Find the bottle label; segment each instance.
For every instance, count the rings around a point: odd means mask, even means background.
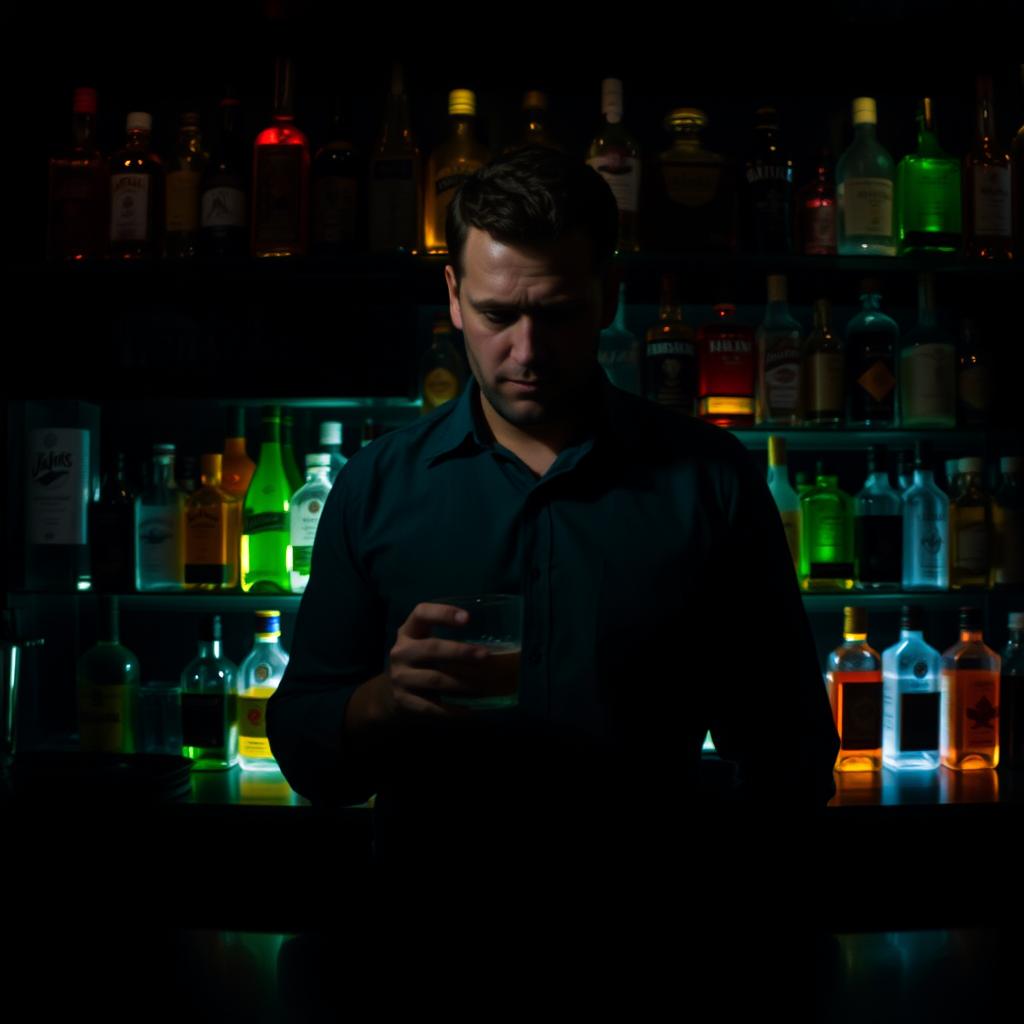
[[[1011,196],[1010,171],[1008,167],[999,167],[977,166],[974,175],[974,232],[976,236],[1009,238],[1011,233]]]
[[[882,682],[880,670],[867,671],[835,671],[829,674],[834,711],[841,740],[841,751],[875,750],[881,747],[882,737]]]
[[[947,724],[949,732],[945,739],[944,748],[955,747],[962,751],[992,749],[997,743],[999,720],[998,695],[998,672],[982,670],[953,670],[943,669],[942,681],[948,702],[947,706],[950,719]]]
[[[29,541],[33,544],[85,545],[87,541],[87,523],[89,499],[89,430],[45,428],[30,431],[28,451],[28,503]]]
[[[219,750],[223,750],[226,756],[228,744],[230,724],[228,713],[228,693],[198,693],[182,691],[182,720],[183,746]]]
[[[138,526],[137,539],[138,575],[142,581],[172,582],[181,578],[181,552],[180,548],[181,528],[180,508],[175,504],[154,506],[140,504],[138,506]]]
[[[636,159],[623,150],[609,149],[600,155],[589,159],[587,163],[601,174],[613,192],[619,210],[625,212],[637,212],[640,182],[640,164]]]
[[[150,176],[146,174],[117,174],[111,176],[111,213],[110,236],[113,242],[143,242],[147,241],[150,194],[149,195]]]
[[[936,692],[909,692],[901,694],[900,705],[900,733],[898,738],[897,747],[900,752],[926,751],[937,751],[939,747],[940,693]]]
[[[299,245],[302,237],[302,192],[305,148],[297,145],[258,145],[256,149],[255,174],[254,241],[258,247]]]
[[[276,531],[287,532],[287,512],[275,512],[249,513],[245,514],[245,523],[244,532],[249,535]]]
[[[268,759],[272,757],[266,734],[266,723],[265,716],[267,700],[275,692],[276,686],[255,686],[248,690],[239,692],[238,699],[239,754],[244,757],[259,759]],[[260,664],[254,672],[254,678],[259,679],[262,668],[264,680],[270,676],[270,666]]]
[[[806,227],[805,254],[828,254],[835,253],[837,246],[836,223],[836,211],[833,202],[817,206],[806,213]]]
[[[945,516],[937,517],[924,515],[915,524],[919,532],[918,547],[918,570],[930,577],[944,577],[947,567],[945,535],[949,523]]]
[[[955,356],[953,345],[940,343],[932,343],[909,348],[902,362],[903,378],[902,392],[903,402],[903,415],[906,420],[931,419],[955,419]]]
[[[242,189],[228,186],[222,186],[208,189],[203,193],[202,202],[201,224],[203,228],[244,228],[246,223],[245,195]]]
[[[798,409],[801,387],[800,350],[788,344],[790,339],[776,339],[765,339],[764,344],[768,349],[765,354],[764,395],[766,407],[764,413],[769,417],[794,414]],[[781,346],[773,350],[767,346],[781,342]]]
[[[989,535],[982,508],[966,510],[953,509],[956,534],[956,550],[953,567],[959,572],[975,576],[985,576],[989,569]]]
[[[208,505],[190,507],[187,511],[186,542],[186,563],[190,566],[225,566],[227,562],[227,543],[228,537],[226,507],[224,503],[219,502]]]
[[[357,201],[357,184],[356,179],[332,175],[321,177],[316,181],[314,192],[313,241],[323,244],[354,244],[355,232]]]
[[[436,408],[448,401],[457,397],[459,393],[459,383],[457,378],[451,370],[441,367],[432,368],[425,376],[423,383],[423,400],[425,408]]]
[[[693,414],[697,392],[697,359],[695,345],[688,341],[673,340],[647,343],[644,361],[644,371],[646,378],[645,393],[648,398],[661,405]]]
[[[131,698],[134,687],[130,684],[80,684],[78,688],[78,717],[80,737],[80,748],[85,751],[123,753],[134,753],[134,733],[131,711]]]
[[[166,227],[169,232],[194,233],[198,229],[200,174],[189,170],[179,170],[168,173],[166,183]]]
[[[877,359],[858,379],[858,385],[864,389],[876,402],[880,402],[888,396],[895,387],[896,379],[887,362]]]
[[[808,367],[810,399],[808,412],[812,415],[828,413],[838,415],[843,408],[843,384],[844,362],[842,353],[817,352],[811,354]]]
[[[890,239],[893,234],[893,181],[883,178],[849,178],[838,186],[839,201],[844,213],[845,235],[850,236],[867,236]]]
[[[302,502],[292,508],[290,517],[291,521],[291,542],[294,547],[312,547],[323,508],[323,499],[319,497],[314,497],[306,501]]]

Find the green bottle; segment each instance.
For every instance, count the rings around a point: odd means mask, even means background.
[[[900,161],[897,171],[897,194],[899,250],[900,255],[921,252],[940,252],[953,253],[959,251],[962,237],[961,182],[960,161],[949,156],[940,148],[935,133],[931,98],[924,98],[918,116],[918,145],[916,153],[909,154]]]
[[[262,439],[258,463],[244,501],[240,555],[241,571],[241,586],[244,591],[290,593],[287,553],[289,544],[288,516],[292,491],[283,465],[281,438],[281,411],[279,406],[264,407],[262,418]]]
[[[113,595],[101,595],[99,599],[99,631],[97,643],[82,654],[77,663],[78,714],[81,749],[86,752],[135,753],[140,672],[137,656],[119,642],[118,598]]]
[[[800,579],[802,589],[807,591],[830,590],[848,590],[853,588],[855,560],[853,498],[838,488],[838,477],[826,474],[820,461],[817,467],[815,486],[800,497],[801,520]]]

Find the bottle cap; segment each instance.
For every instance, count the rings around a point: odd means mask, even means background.
[[[330,468],[331,461],[331,457],[329,453],[316,453],[312,454],[307,454],[305,458],[305,462],[307,469],[318,468]]]
[[[865,97],[860,97],[853,100],[853,122],[854,126],[865,123],[877,124],[877,111],[876,102],[873,98]]]
[[[856,606],[844,606],[844,634],[867,634],[868,614],[867,608]]]
[[[1014,630],[1024,630],[1024,612],[1011,612],[1008,617],[1008,628]]]
[[[476,99],[474,91],[463,89],[450,90],[449,97],[449,115],[475,116],[476,110]]]
[[[215,641],[220,641],[222,638],[222,624],[220,615],[215,615],[203,619],[200,623],[199,630],[199,639],[206,642]]]
[[[324,421],[320,423],[319,443],[327,445],[340,445],[342,442],[342,423],[338,421]]]
[[[959,614],[960,628],[973,631],[980,631],[983,627],[983,617],[982,610],[976,607],[961,607]]]
[[[901,611],[901,629],[919,631],[923,631],[925,618],[924,607],[917,605],[903,605]]]
[[[1000,470],[1002,474],[1019,474],[1024,466],[1024,459],[1020,456],[1005,456],[1000,459]]]
[[[769,465],[774,467],[777,466],[782,466],[786,464],[786,442],[784,437],[775,435],[769,435],[768,442]]]
[[[73,112],[78,113],[95,115],[97,112],[97,92],[95,88],[85,87],[75,89],[73,96]]]
[[[256,620],[256,634],[263,636],[280,636],[280,610],[259,610],[255,612]]]
[[[540,110],[546,110],[548,105],[546,95],[543,91],[531,90],[525,94],[522,107],[523,111]]]
[[[152,115],[144,112],[132,112],[127,115],[126,126],[128,131],[137,130],[152,131]]]
[[[683,107],[673,109],[665,118],[665,128],[670,131],[688,127],[704,128],[708,123],[708,116],[702,109]]]

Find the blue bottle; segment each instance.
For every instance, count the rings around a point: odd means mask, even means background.
[[[941,654],[923,640],[924,612],[920,606],[906,606],[902,608],[900,640],[882,652],[883,682],[883,765],[898,770],[931,770],[939,767],[940,683]]]
[[[616,316],[613,324],[601,332],[598,351],[598,360],[613,385],[637,395],[643,395],[642,365],[643,349],[640,340],[627,328],[625,319],[626,303],[625,283],[620,285]]]
[[[903,496],[904,513],[903,524],[903,589],[911,591],[949,590],[949,498],[935,484],[930,466],[929,450],[926,442],[916,442],[914,480]]]

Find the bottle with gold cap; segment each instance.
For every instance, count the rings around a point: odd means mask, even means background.
[[[456,89],[449,93],[450,134],[448,140],[437,146],[427,162],[424,196],[424,246],[427,253],[446,253],[446,217],[449,204],[461,182],[490,161],[490,151],[474,136],[474,120],[476,112],[476,95],[472,90]]]
[[[897,242],[894,202],[895,182],[895,167],[890,154],[877,140],[877,108],[874,98],[860,97],[853,101],[854,140],[839,160],[836,173],[839,214],[838,243],[840,255],[897,255]]]
[[[777,506],[785,531],[795,570],[799,571],[800,559],[800,496],[790,483],[787,466],[785,438],[775,435],[770,435],[768,441],[768,487]]]
[[[621,79],[608,78],[602,81],[602,124],[587,153],[587,163],[602,175],[615,197],[619,215],[618,250],[635,252],[638,248],[638,219],[641,166],[639,149],[635,139],[623,124],[623,88]]]
[[[249,771],[271,771],[277,769],[277,763],[271,752],[266,729],[266,702],[278,688],[290,657],[281,645],[280,610],[261,610],[256,612],[254,645],[238,669],[238,747],[240,768]]]
[[[840,737],[840,746],[835,765],[837,772],[880,771],[882,761],[883,687],[881,657],[867,642],[868,622],[867,608],[846,606],[844,610],[843,642],[829,654],[827,663],[826,684],[836,727]]]
[[[185,585],[187,589],[215,591],[232,589],[238,586],[238,556],[241,508],[241,501],[222,489],[222,455],[218,453],[205,453],[201,459],[200,488],[189,497],[186,503],[185,558]]]

